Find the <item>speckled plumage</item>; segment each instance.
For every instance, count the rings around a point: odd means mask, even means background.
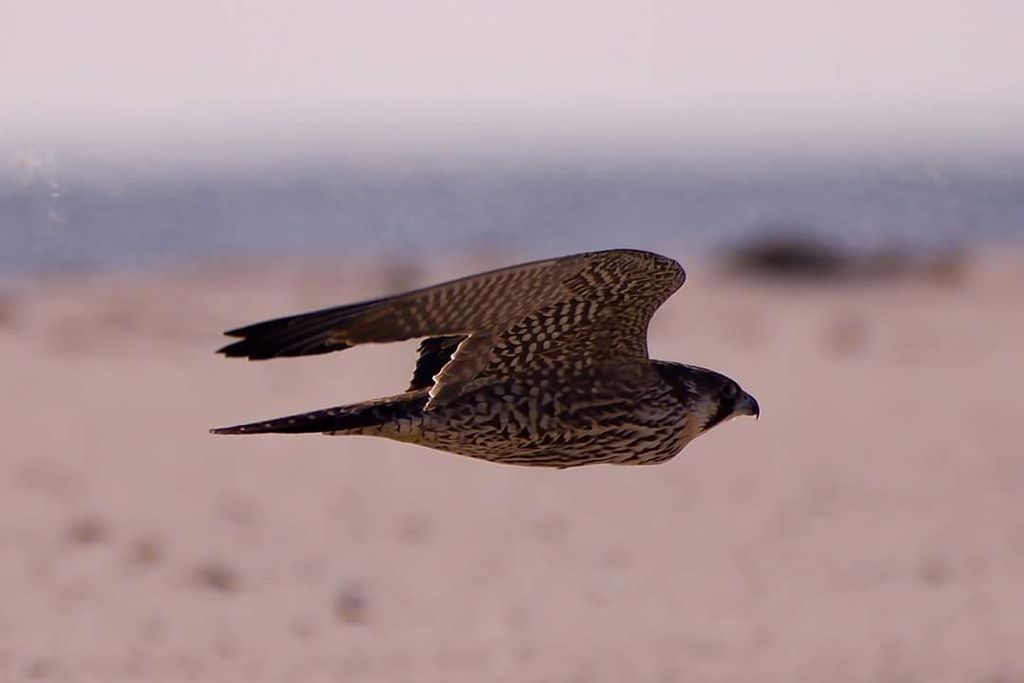
[[[685,282],[685,273],[676,261],[648,252],[612,249],[513,266],[374,301],[272,320],[227,332],[242,339],[219,350],[226,355],[258,359],[326,353],[364,343],[423,338],[412,382],[405,393],[382,399],[213,431],[220,434],[314,432],[381,436],[502,463],[560,467],[599,463],[646,464],[667,461],[698,435],[734,414],[757,414],[757,403],[731,380],[710,370],[648,359],[646,329],[655,310]]]

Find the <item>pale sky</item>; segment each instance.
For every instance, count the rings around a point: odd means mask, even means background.
[[[169,156],[260,148],[286,150],[327,140],[339,149],[461,148],[471,140],[505,150],[621,145],[662,150],[696,145],[775,148],[800,143],[838,146],[914,144],[941,149],[1020,149],[1024,140],[1024,3],[1019,0],[907,0],[637,1],[563,0],[540,2],[362,0],[358,1],[202,0],[0,0],[0,135],[9,149],[72,147],[94,153],[130,154],[139,146],[165,150]]]

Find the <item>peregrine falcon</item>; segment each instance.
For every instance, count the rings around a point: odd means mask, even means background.
[[[226,332],[239,340],[218,350],[226,356],[253,360],[329,353],[359,345],[422,338],[410,385],[405,392],[389,397],[254,423],[211,430],[216,434],[301,433],[377,436],[500,463],[561,468],[600,463],[641,465],[666,462],[696,437],[736,415],[759,415],[759,403],[733,380],[709,369],[648,358],[646,327],[657,308],[685,282],[685,271],[676,261],[654,253],[621,249],[586,253],[518,265],[463,278],[403,294],[266,321]]]

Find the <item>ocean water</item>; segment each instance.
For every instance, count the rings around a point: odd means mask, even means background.
[[[69,182],[40,176],[0,188],[0,272],[34,272],[67,268],[101,269],[222,259],[379,252],[428,257],[439,251],[512,248],[521,253],[540,256],[616,246],[704,250],[722,248],[771,231],[801,231],[856,248],[948,248],[987,242],[1024,242],[1024,168],[1005,165],[793,168],[783,170],[716,167],[705,169],[650,164],[630,168],[544,167],[497,170],[370,169],[335,165],[255,172],[186,174]]]

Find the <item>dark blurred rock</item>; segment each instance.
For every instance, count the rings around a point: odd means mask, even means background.
[[[339,620],[351,624],[360,624],[365,622],[367,614],[368,600],[364,590],[357,586],[349,586],[341,589],[336,596],[334,603],[334,611]]]
[[[952,571],[947,561],[940,557],[931,557],[920,564],[918,575],[921,581],[928,584],[934,585],[938,585],[946,583],[952,578]]]
[[[232,592],[238,590],[241,582],[238,573],[233,569],[223,564],[211,562],[198,566],[195,571],[195,578],[200,585],[209,589],[222,592]]]
[[[134,563],[142,565],[154,565],[160,562],[163,558],[164,554],[162,544],[156,538],[143,538],[135,541],[130,548],[130,558]]]
[[[726,253],[724,261],[729,270],[738,274],[772,278],[830,279],[847,275],[853,266],[850,256],[841,249],[822,238],[795,232],[778,232],[770,236],[757,238],[735,246]]]
[[[94,516],[83,516],[73,521],[68,529],[68,537],[72,542],[85,544],[101,542],[107,538],[108,534],[108,530],[104,521]]]
[[[948,249],[943,251],[898,249],[858,250],[804,231],[765,228],[764,232],[768,234],[737,245],[726,252],[723,258],[725,269],[734,274],[753,278],[799,281],[867,281],[896,279],[924,281],[945,284],[956,284],[962,281],[966,273],[966,255],[962,250]]]

